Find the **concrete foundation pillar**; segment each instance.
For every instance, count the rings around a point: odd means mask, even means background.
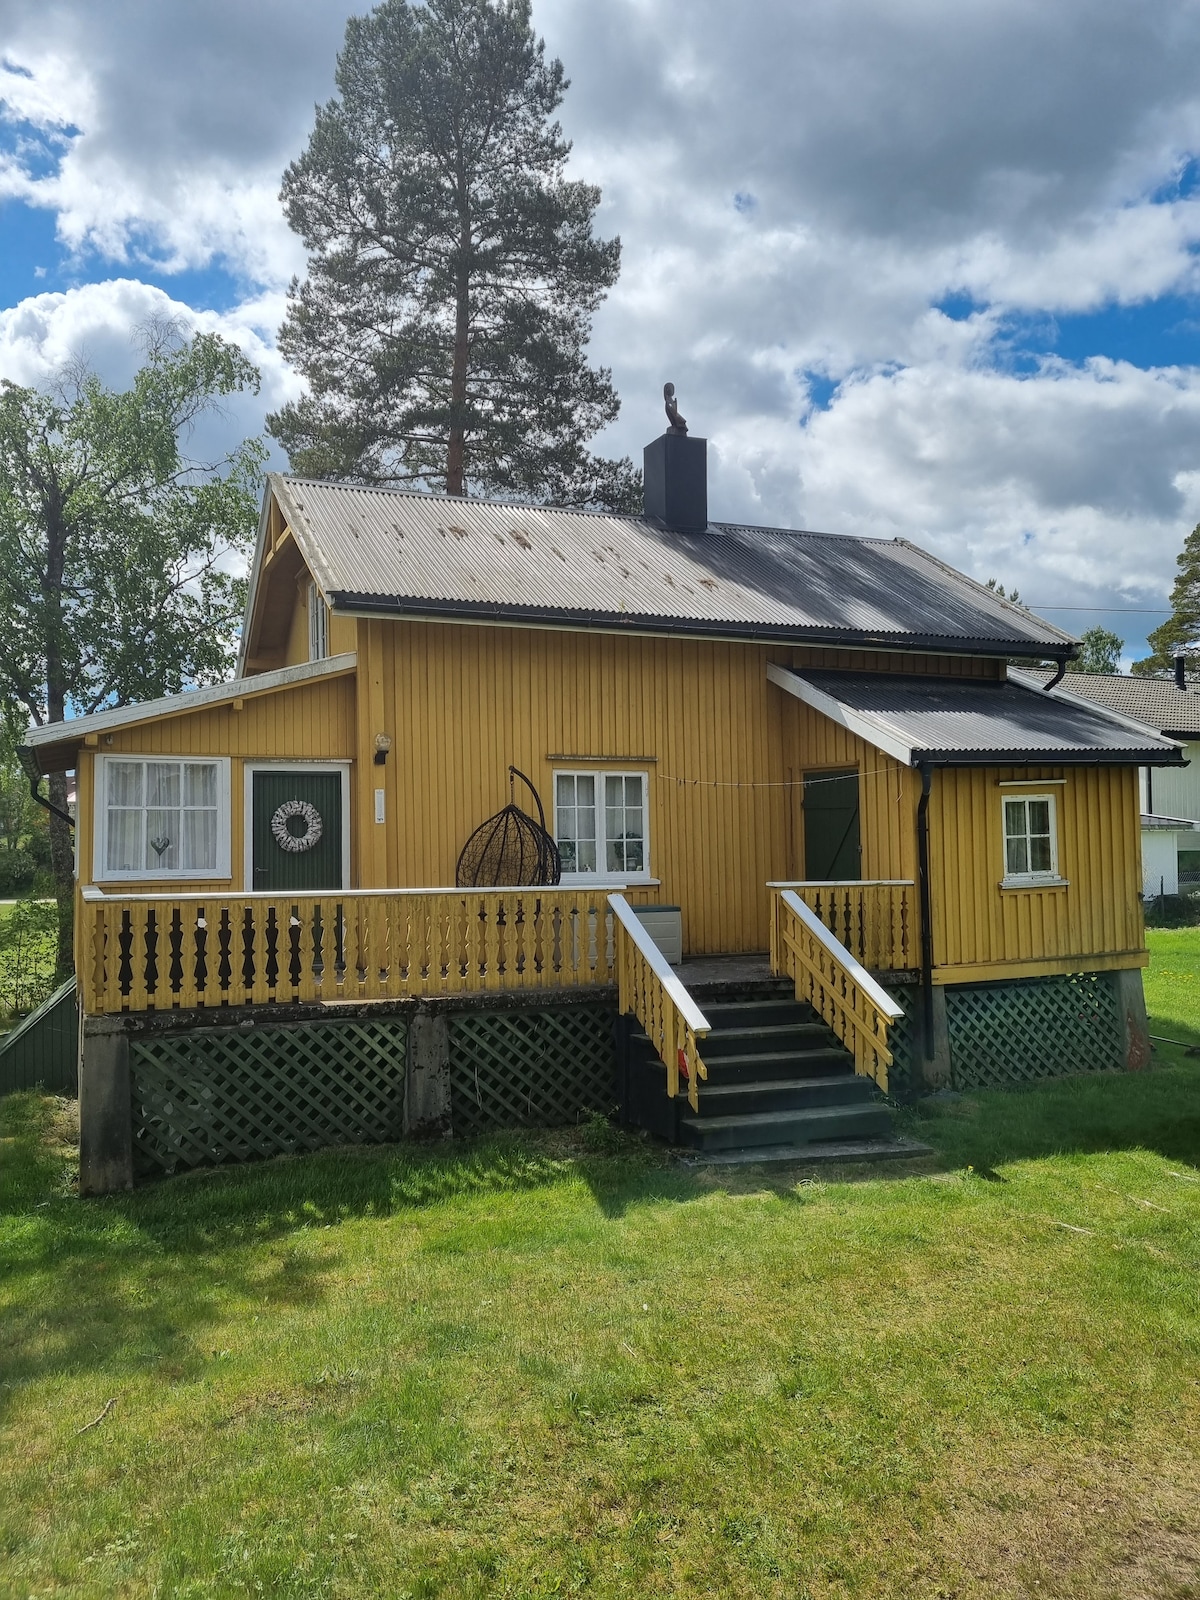
[[[932,1040],[926,1041],[924,1019],[925,1012],[923,995],[918,991],[916,997],[918,1026],[915,1030],[915,1050],[913,1068],[914,1089],[919,1093],[927,1093],[952,1086],[952,1068],[945,989],[941,984],[932,986]]]
[[[408,1035],[404,1127],[404,1133],[449,1134],[451,1130],[450,1051],[448,1018],[444,1011],[423,1008],[418,1008],[409,1028]]]
[[[119,1018],[85,1018],[82,1030],[82,1044],[79,1080],[80,1154],[79,1190],[84,1196],[105,1194],[133,1188],[132,1123],[132,1101],[128,1037]]]
[[[1110,975],[1114,988],[1124,1044],[1124,1065],[1128,1071],[1141,1071],[1150,1065],[1151,1047],[1144,995],[1142,969],[1134,968],[1114,972]]]

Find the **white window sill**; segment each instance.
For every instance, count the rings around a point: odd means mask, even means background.
[[[1003,890],[1024,890],[1050,888],[1064,888],[1069,886],[1069,880],[1060,877],[1047,875],[1031,876],[1005,877],[998,886]]]
[[[593,873],[571,873],[563,872],[560,882],[562,887],[592,888],[616,891],[631,887],[658,886],[662,880],[645,875],[629,875],[623,876],[601,875]]]
[[[175,883],[198,882],[231,883],[232,875],[229,871],[211,870],[189,872],[157,873],[148,870],[139,872],[96,874],[94,881],[98,884],[111,883]]]

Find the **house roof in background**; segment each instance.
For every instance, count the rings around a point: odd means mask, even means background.
[[[321,591],[336,611],[736,637],[910,648],[943,648],[998,655],[1064,655],[1073,648],[1072,637],[1022,607],[1012,605],[908,542],[713,523],[701,534],[676,533],[640,517],[470,500],[271,474],[267,482]]]
[[[1200,680],[1189,678],[1187,691],[1178,690],[1173,678],[1151,678],[1122,674],[1105,675],[1068,672],[1061,682],[1059,691],[1109,708],[1165,733],[1186,737],[1200,737]],[[1048,669],[1022,669],[1028,676],[1046,680],[1052,675]]]
[[[907,764],[969,765],[1179,765],[1184,759],[1178,745],[1148,729],[1138,730],[1099,707],[1084,705],[1015,682],[993,682],[884,674],[794,670],[774,666],[767,668],[770,679],[880,749]]]

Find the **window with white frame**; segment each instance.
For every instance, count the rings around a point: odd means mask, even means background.
[[[1009,883],[1053,879],[1058,877],[1055,800],[1053,795],[1030,795],[1006,796],[1003,801],[1004,827],[1004,882]]]
[[[555,837],[561,856],[564,881],[590,876],[628,881],[649,877],[647,781],[645,773],[594,771],[560,771],[555,773]]]
[[[222,877],[229,876],[229,774],[226,760],[179,760],[106,757],[102,761],[97,791],[100,809],[97,849],[98,876],[107,878]]]
[[[309,650],[309,661],[325,660],[329,655],[328,628],[329,616],[328,607],[315,583],[309,582],[308,589]]]

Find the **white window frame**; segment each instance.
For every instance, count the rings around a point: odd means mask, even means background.
[[[316,583],[311,580],[308,585],[308,658],[310,662],[328,659],[330,653],[329,644],[329,608]]]
[[[96,758],[93,845],[93,882],[226,881],[231,880],[231,762],[229,757],[175,755],[168,753],[145,753],[134,751],[100,755]],[[216,864],[213,869],[177,869],[147,868],[128,871],[108,870],[107,865],[107,831],[109,770],[117,762],[166,763],[217,767],[217,833]]]
[[[1065,881],[1059,874],[1057,795],[1052,792],[1032,790],[1016,794],[1006,794],[1001,797],[1001,833],[1002,873],[1001,888],[1017,888],[1063,885]],[[1048,807],[1051,866],[1049,871],[1014,874],[1008,869],[1008,852],[1007,809],[1010,804],[1026,804],[1030,802],[1045,802]]]
[[[616,888],[636,884],[652,884],[659,881],[651,875],[650,800],[649,774],[645,769],[570,767],[555,767],[552,771],[553,813],[553,837],[558,841],[558,777],[589,777],[595,779],[597,784],[596,825],[596,850],[597,870],[593,872],[563,872],[561,882],[566,887],[585,886]],[[606,860],[605,809],[603,780],[612,777],[639,779],[642,785],[643,837],[643,871],[635,873],[613,873],[601,868],[600,863]]]
[[[342,833],[341,840],[341,870],[343,890],[352,888],[350,876],[351,848],[350,792],[350,761],[337,760],[304,762],[282,759],[271,761],[243,762],[244,836],[243,884],[247,892],[254,889],[253,836],[253,775],[258,772],[293,772],[301,774],[339,774],[341,782]]]

